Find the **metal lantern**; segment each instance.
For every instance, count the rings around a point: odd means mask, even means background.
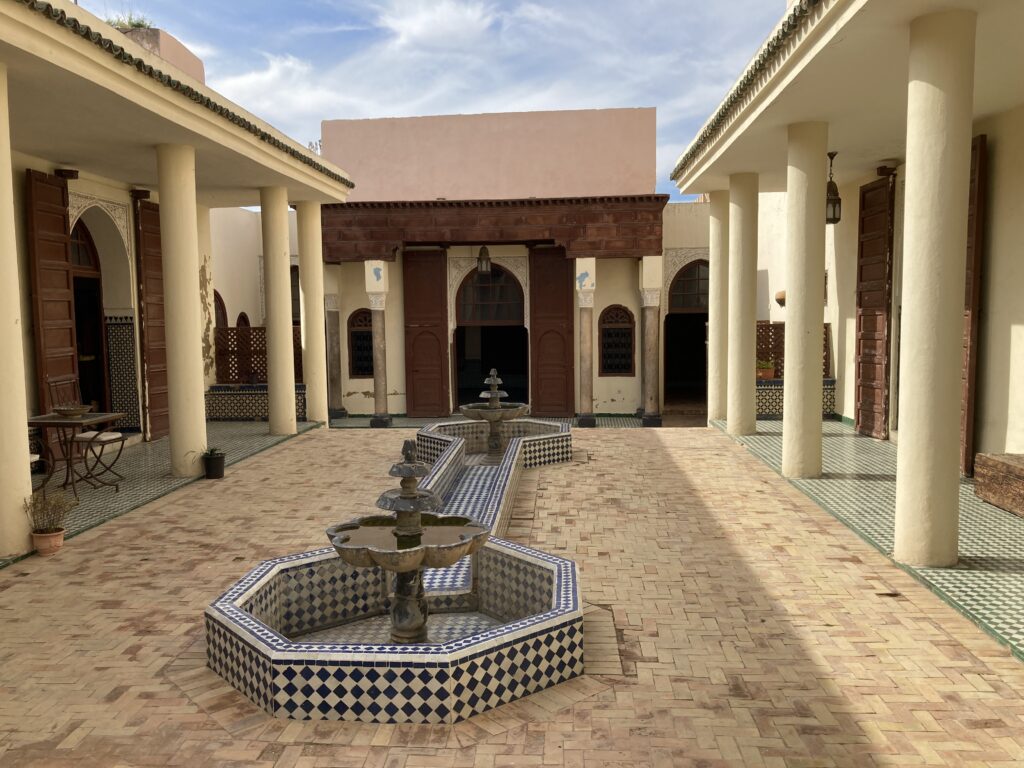
[[[837,184],[833,181],[833,174],[832,165],[837,152],[833,151],[828,153],[829,161],[829,176],[827,184],[826,215],[826,224],[836,224],[840,222],[841,218],[841,211],[842,203]]]
[[[491,264],[489,252],[486,246],[482,246],[479,251],[477,263],[477,269],[480,274],[487,275],[491,275]]]

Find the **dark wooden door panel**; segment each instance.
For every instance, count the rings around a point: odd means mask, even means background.
[[[451,403],[448,384],[450,375],[448,357],[447,261],[444,250],[430,251],[408,251],[403,254],[403,280],[404,292],[407,414],[412,417],[438,417],[451,415]]]
[[[27,243],[31,267],[36,377],[38,408],[42,414],[53,407],[46,382],[49,377],[78,375],[75,330],[75,317],[67,186],[65,179],[29,169],[26,176]]]
[[[531,382],[531,410],[534,415],[552,417],[572,417],[575,413],[575,394],[573,352],[574,313],[573,300],[573,262],[566,258],[563,248],[530,249]]]
[[[966,263],[961,423],[961,472],[966,476],[974,475],[974,426],[975,382],[977,363],[978,331],[980,322],[980,297],[987,176],[987,136],[981,135],[974,138],[972,145],[968,221],[968,235]]]
[[[860,209],[857,277],[857,300],[855,410],[855,425],[860,433],[883,439],[888,436],[892,275],[893,215],[895,175],[871,183],[860,188]]]
[[[147,440],[153,440],[169,434],[169,412],[163,280],[159,206],[146,200],[138,200],[136,208],[136,228],[142,361],[143,369],[143,421]]]

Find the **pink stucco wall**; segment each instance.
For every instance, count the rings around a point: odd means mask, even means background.
[[[349,201],[461,199],[495,199],[650,194],[656,190],[656,113],[654,108],[633,108],[348,120],[331,120],[322,122],[322,155],[345,169],[357,183]]]
[[[123,31],[126,35],[145,48],[178,68],[199,82],[205,83],[205,68],[202,60],[171,34],[162,29],[152,28],[140,28]]]

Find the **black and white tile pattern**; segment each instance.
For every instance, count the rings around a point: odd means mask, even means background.
[[[111,406],[112,412],[122,412],[127,415],[116,424],[116,429],[123,432],[140,432],[139,384],[136,361],[136,341],[134,319],[131,315],[106,315],[105,320],[107,339],[107,353]]]
[[[232,385],[218,384],[210,387],[205,396],[206,417],[207,421],[267,421],[269,417],[269,403],[268,384]],[[306,397],[304,384],[296,384],[296,419],[303,422],[306,418]]]

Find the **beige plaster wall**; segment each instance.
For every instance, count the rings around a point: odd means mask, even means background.
[[[594,299],[593,327],[594,354],[593,359],[594,381],[594,413],[633,414],[642,404],[641,376],[642,366],[641,307],[639,291],[640,261],[635,259],[597,259],[597,280]],[[635,324],[634,343],[634,376],[600,376],[600,338],[599,327],[600,315],[606,307],[618,304],[624,306],[632,312]]]
[[[349,374],[348,319],[355,310],[371,308],[365,288],[364,264],[360,262],[338,265],[328,269],[334,272],[333,282],[337,287],[341,328],[341,351],[343,406],[351,415],[371,415],[374,411],[373,378],[350,379]],[[389,412],[394,415],[406,413],[404,321],[404,295],[402,281],[402,255],[395,262],[388,263],[389,283],[385,312],[386,325],[388,402]],[[325,287],[327,293],[333,292]]]
[[[663,248],[709,247],[709,220],[710,204],[706,202],[679,202],[667,204],[663,212]]]
[[[263,325],[263,310],[261,298],[261,265],[259,256],[262,252],[261,219],[260,213],[240,208],[214,209],[210,211],[210,229],[212,249],[213,287],[224,301],[229,324],[234,327],[239,314],[244,311],[253,327]]]
[[[777,292],[786,289],[785,253],[786,241],[786,192],[763,192],[759,195],[758,234],[757,297],[756,302],[757,320],[785,321],[785,310],[776,303],[775,296]]]
[[[589,196],[654,193],[656,182],[656,132],[654,108],[641,108],[437,116],[356,120],[327,120],[322,122],[322,155],[331,162],[340,162],[358,183],[348,200],[504,199],[509,198]]]
[[[184,72],[201,83],[205,83],[205,68],[202,60],[176,38],[165,30],[140,28],[134,29],[122,30],[124,34],[135,42]]]
[[[986,242],[983,258],[976,411],[976,451],[990,453],[1024,453],[1024,219],[1021,202],[1024,198],[1024,104],[1012,110],[979,122],[974,132],[988,134],[989,157],[989,175],[986,224]]]

